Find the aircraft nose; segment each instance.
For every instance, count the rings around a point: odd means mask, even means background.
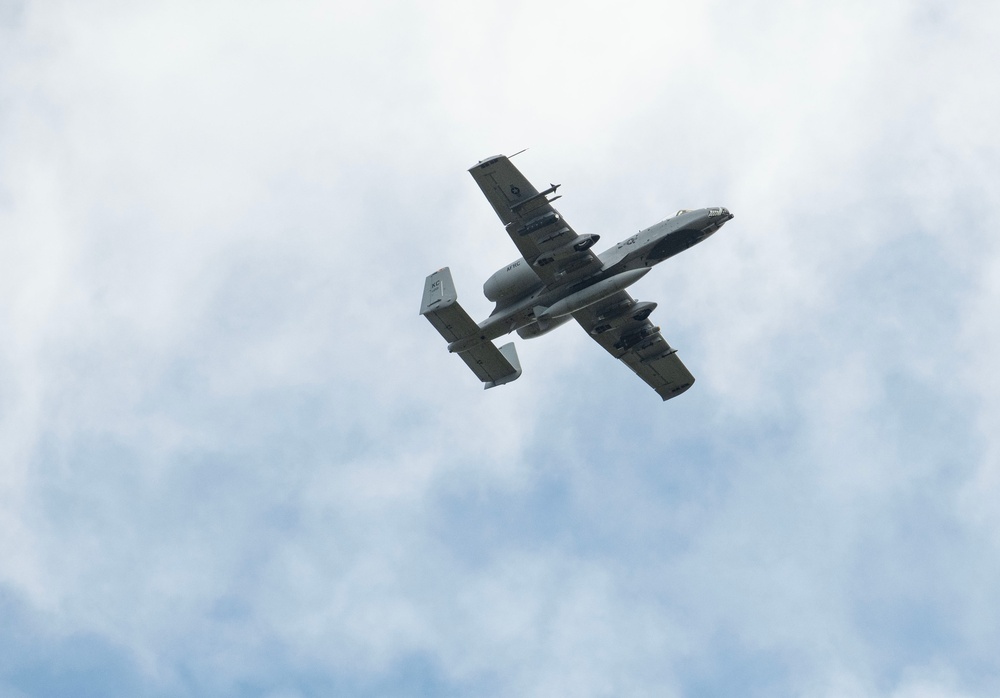
[[[717,231],[724,224],[734,217],[726,207],[713,207],[708,210],[706,230],[713,232]]]

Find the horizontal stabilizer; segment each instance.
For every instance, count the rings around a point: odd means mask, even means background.
[[[472,336],[479,332],[479,326],[457,302],[457,295],[449,269],[445,267],[427,277],[420,311],[449,344]],[[488,389],[517,379],[522,373],[514,345],[510,343],[498,349],[492,342],[482,338],[470,348],[457,353]]]
[[[498,349],[492,342],[483,342],[468,350],[459,353],[459,355],[485,385],[486,390],[491,388],[511,382],[517,379],[522,373],[514,344],[509,342]]]

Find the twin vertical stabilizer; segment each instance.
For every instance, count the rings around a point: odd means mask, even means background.
[[[449,344],[472,337],[481,331],[479,326],[457,302],[457,296],[449,268],[445,267],[427,277],[420,311]],[[499,348],[483,337],[481,341],[458,354],[488,389],[516,380],[522,373],[514,345],[509,343]]]

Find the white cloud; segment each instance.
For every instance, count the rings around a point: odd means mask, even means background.
[[[61,667],[77,637],[97,637],[108,646],[90,658],[155,692],[314,695],[332,686],[354,693],[636,694],[991,695],[997,684],[980,646],[995,646],[996,526],[996,292],[995,95],[989,91],[994,9],[898,3],[814,8],[801,5],[524,3],[400,5],[155,3],[28,4],[5,23],[0,76],[0,331],[0,581],[23,608],[16,630],[40,640],[21,665]],[[686,205],[725,204],[738,216],[714,239],[657,269],[635,292],[661,302],[655,317],[699,378],[695,390],[665,405],[572,328],[518,347],[526,373],[517,383],[486,393],[416,311],[424,274],[451,264],[463,303],[477,317],[489,311],[479,284],[516,253],[464,169],[484,155],[527,147],[518,163],[532,180],[563,182],[562,213],[609,243]],[[0,663],[3,691],[33,693],[19,667]]]

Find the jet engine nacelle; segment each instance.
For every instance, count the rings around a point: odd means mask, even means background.
[[[531,324],[518,328],[517,333],[523,339],[531,339],[543,335],[560,326],[572,319],[572,315],[567,315],[552,319],[532,322]]]
[[[484,294],[488,300],[498,303],[505,303],[517,300],[527,295],[541,286],[541,281],[529,264],[523,258],[515,261],[493,274],[485,283],[483,287]]]

